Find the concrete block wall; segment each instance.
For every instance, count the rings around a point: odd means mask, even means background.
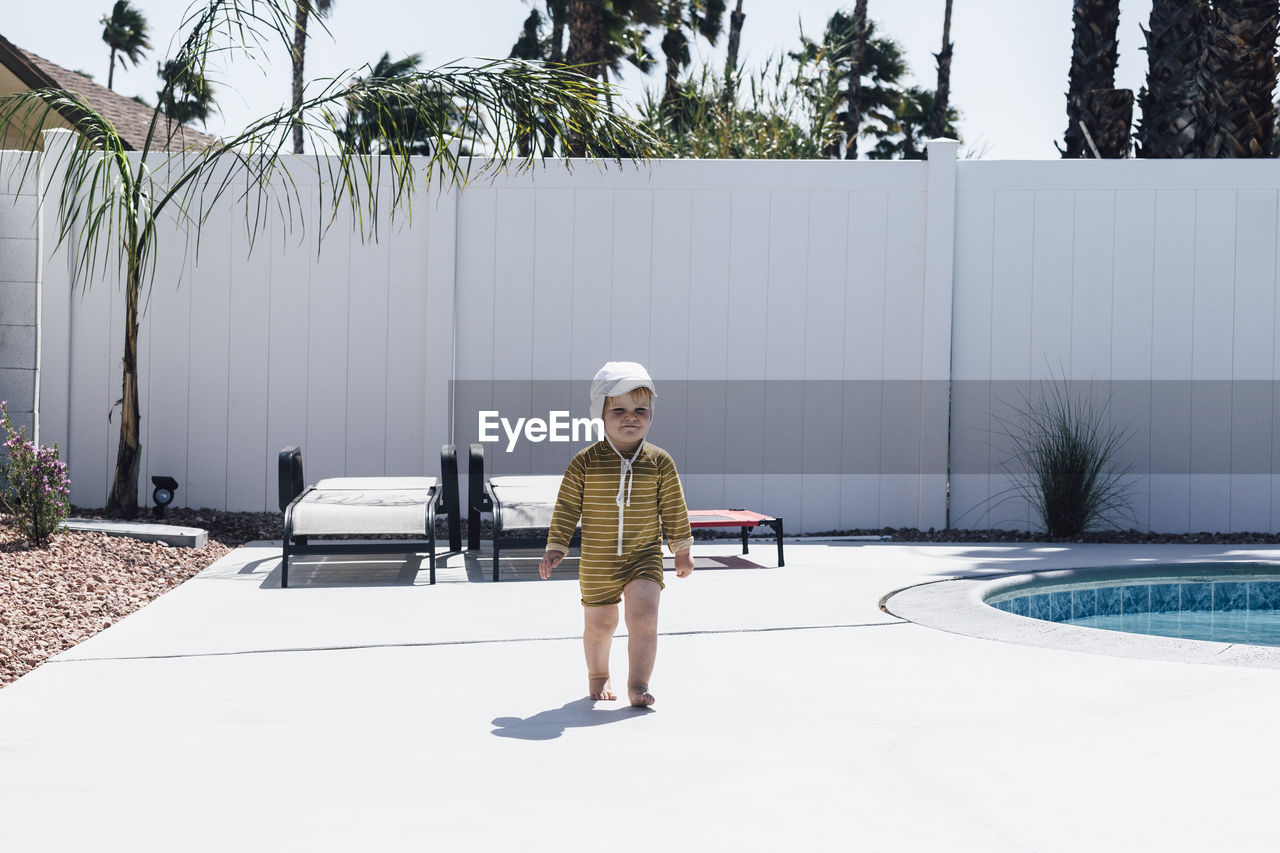
[[[15,426],[25,427],[29,436],[35,437],[35,403],[37,384],[37,348],[40,233],[37,217],[37,199],[32,185],[17,191],[12,180],[0,180],[0,400],[6,401]]]

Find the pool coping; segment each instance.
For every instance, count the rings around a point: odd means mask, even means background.
[[[1208,578],[1202,563],[1179,565],[1081,567],[981,577],[962,577],[918,584],[888,593],[881,601],[881,610],[910,622],[956,634],[1042,648],[1073,651],[1119,657],[1176,662],[1280,669],[1280,647],[1183,639],[1138,634],[1044,621],[1003,611],[985,603],[986,599],[1001,593],[1054,587],[1069,583],[1098,582],[1129,578],[1146,582],[1162,579]],[[1280,562],[1259,560],[1247,562],[1218,563],[1212,575],[1280,580]],[[1259,566],[1274,566],[1274,573],[1260,573]]]

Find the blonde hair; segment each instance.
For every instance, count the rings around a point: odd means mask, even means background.
[[[633,395],[636,402],[645,406],[650,406],[654,397],[654,393],[652,389],[646,386],[639,386],[624,394],[614,397],[607,397],[605,403],[606,409],[609,405],[609,401],[619,399],[628,395]]]

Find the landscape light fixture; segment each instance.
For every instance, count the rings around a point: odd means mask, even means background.
[[[159,519],[164,517],[165,509],[174,499],[174,493],[179,485],[177,480],[169,476],[151,476],[152,483],[155,487],[152,494],[153,504],[153,517]]]

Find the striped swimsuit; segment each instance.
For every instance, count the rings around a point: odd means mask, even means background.
[[[546,548],[568,554],[568,544],[580,519],[583,528],[579,574],[583,605],[599,606],[619,603],[624,585],[641,576],[664,586],[661,544],[664,528],[671,553],[690,547],[693,541],[685,500],[675,464],[669,453],[645,441],[633,457],[629,505],[624,506],[623,535],[619,538],[619,500],[622,460],[605,440],[581,450],[570,462],[560,487]]]

